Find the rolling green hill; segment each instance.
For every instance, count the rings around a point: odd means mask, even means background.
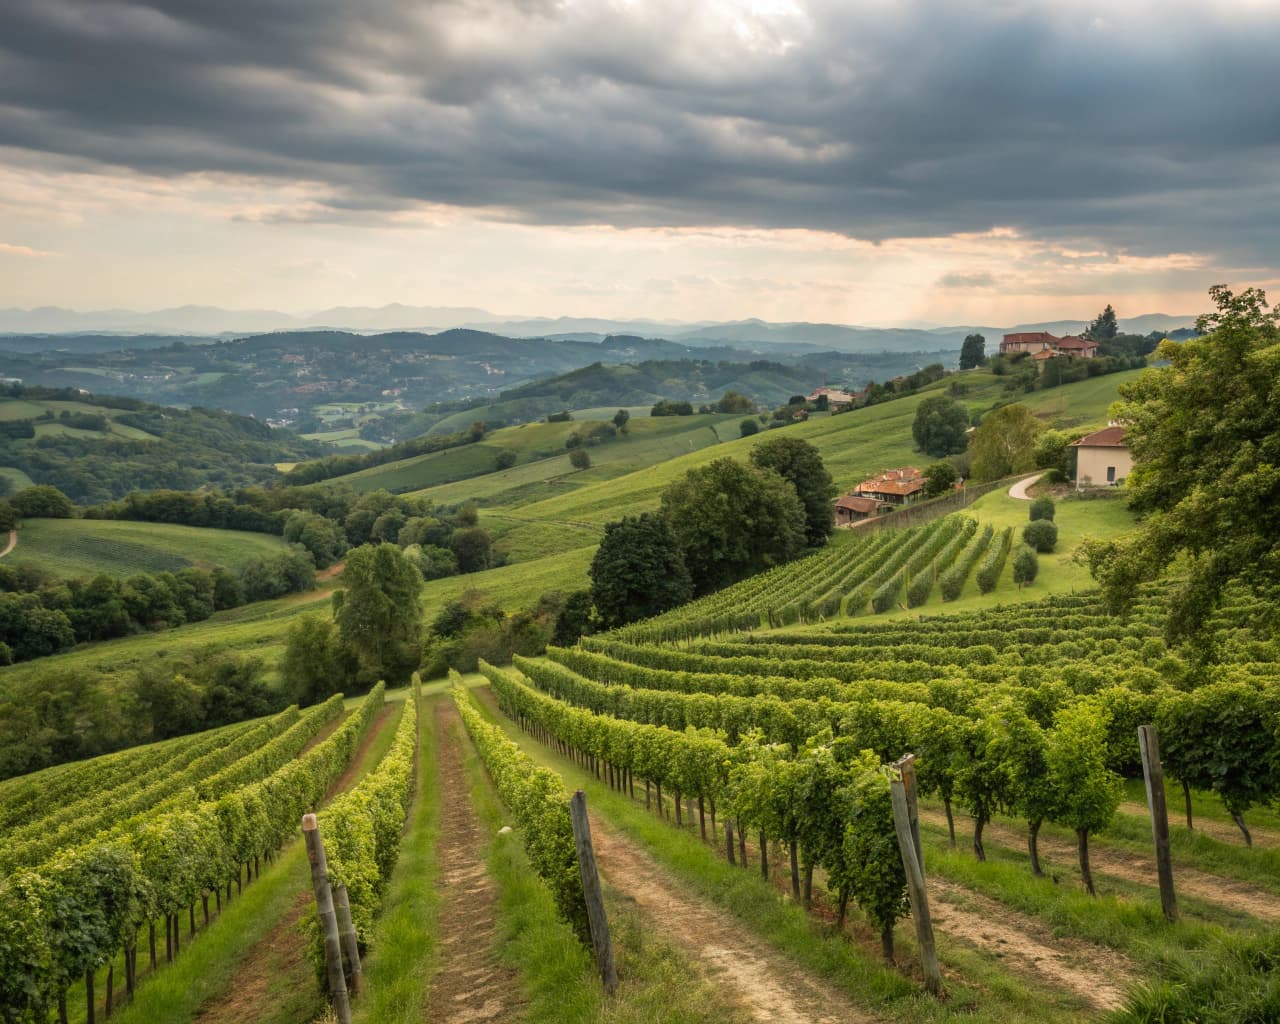
[[[741,415],[708,414],[685,417],[635,417],[628,423],[626,432],[602,444],[589,447],[592,467],[582,472],[571,467],[564,441],[574,432],[611,420],[614,410],[603,416],[588,417],[578,412],[570,422],[523,424],[494,431],[483,442],[407,458],[331,479],[361,492],[383,488],[399,494],[408,491],[442,504],[457,504],[473,500],[485,505],[504,492],[520,492],[522,500],[530,500],[529,486],[546,488],[544,494],[618,476],[737,435]],[[496,459],[504,450],[513,453],[518,461],[509,469],[495,470]]]
[[[18,547],[4,560],[6,564],[29,564],[54,575],[68,578],[87,577],[102,573],[123,577],[138,572],[174,571],[193,566],[209,569],[219,565],[236,570],[256,557],[275,555],[289,548],[280,537],[257,533],[124,521],[28,519],[19,532]]]
[[[325,447],[247,417],[205,408],[180,409],[164,408],[136,400],[45,389],[9,386],[0,395],[0,471],[20,484],[19,472],[31,482],[56,486],[79,504],[95,504],[122,497],[131,491],[167,488],[192,490],[212,484],[229,488],[268,481],[277,475],[275,463],[295,461],[325,453]]]

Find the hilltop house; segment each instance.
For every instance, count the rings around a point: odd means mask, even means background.
[[[852,407],[858,399],[860,395],[854,395],[840,389],[823,386],[816,389],[806,396],[806,401],[815,403],[825,396],[828,409],[833,412],[838,412],[846,410]]]
[[[1097,352],[1098,344],[1090,339],[1078,336],[1068,336],[1059,338],[1047,332],[1024,332],[1005,334],[1000,346],[1000,353],[1004,355],[1022,353],[1029,353],[1038,361],[1042,362],[1054,356],[1067,356],[1081,358],[1094,358]]]
[[[886,470],[878,476],[862,481],[853,492],[855,496],[870,497],[886,505],[901,506],[909,504],[923,495],[925,483],[922,472],[914,467]]]
[[[1116,486],[1122,484],[1132,470],[1133,461],[1125,441],[1125,428],[1116,424],[1111,424],[1106,428],[1075,441],[1073,445],[1077,450],[1076,488],[1101,485]]]

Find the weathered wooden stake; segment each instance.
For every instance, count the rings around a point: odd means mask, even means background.
[[[93,968],[87,970],[85,976],[87,1024],[95,1024],[96,1003],[94,986],[95,976]]]
[[[350,990],[352,995],[358,994],[361,988],[362,974],[357,935],[352,918],[348,894],[345,884],[341,884],[331,887],[341,946],[346,958]]]
[[[909,753],[900,758],[893,767],[899,771],[902,780],[906,799],[913,843],[922,874],[924,869],[921,841],[920,837],[916,779],[913,754]]]
[[[1153,725],[1139,725],[1138,732],[1148,803],[1150,809],[1162,907],[1164,915],[1169,922],[1176,922],[1178,918],[1176,895],[1173,878],[1164,778],[1158,743],[1158,733]]]
[[[896,833],[907,879],[911,911],[915,924],[926,988],[935,995],[941,993],[941,977],[936,951],[923,873],[911,831],[909,807],[904,784],[896,772],[889,775]]]
[[[351,1014],[342,961],[341,947],[333,901],[328,879],[326,857],[315,814],[309,813],[302,817],[302,829],[309,861],[312,881],[322,933],[329,994],[339,1024],[350,1024]]]
[[[733,826],[731,820],[726,819],[725,824],[726,848],[728,863],[732,866],[736,866],[734,842],[733,837]]]
[[[618,978],[612,950],[608,925],[592,842],[584,792],[578,789],[570,800],[571,817],[592,942],[597,964],[605,990],[611,994],[616,990]]]

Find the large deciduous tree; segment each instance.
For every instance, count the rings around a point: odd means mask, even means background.
[[[972,445],[972,471],[975,478],[982,480],[994,480],[1032,467],[1034,449],[1041,425],[1027,407],[1020,404],[1012,404],[995,410],[984,416],[974,435]]]
[[[693,470],[667,488],[661,498],[661,511],[669,526],[688,568],[695,594],[704,594],[795,557],[805,547],[805,510],[793,486],[775,472],[755,469],[725,458]]]
[[[772,470],[793,486],[804,508],[806,541],[811,546],[821,546],[834,531],[833,505],[836,489],[817,448],[808,442],[798,438],[784,437],[772,437],[756,445],[749,454],[752,465],[762,470]]]
[[[963,405],[944,395],[934,395],[922,401],[917,409],[912,429],[913,438],[917,448],[932,457],[939,458],[965,451],[967,442],[968,414]]]
[[[676,540],[665,520],[655,513],[642,513],[606,525],[604,536],[592,562],[590,573],[592,582],[591,597],[602,624],[610,628],[657,614],[689,600],[693,592],[689,573]]]
[[[1154,578],[1175,559],[1185,559],[1184,581],[1171,597],[1168,630],[1172,637],[1197,636],[1230,580],[1238,580],[1261,593],[1280,586],[1280,327],[1261,290],[1250,288],[1237,295],[1222,285],[1209,290],[1218,311],[1198,318],[1197,325],[1207,335],[1181,343],[1164,341],[1157,352],[1170,365],[1149,370],[1122,386],[1114,415],[1126,425],[1126,442],[1136,462],[1127,482],[1131,507],[1142,516],[1142,528],[1124,540],[1090,547],[1090,565],[1114,608],[1130,603],[1140,582]],[[1278,606],[1270,603],[1273,620]]]
[[[967,336],[963,341],[959,359],[959,369],[964,370],[979,367],[985,362],[985,337],[980,333],[974,333]]]
[[[422,577],[416,565],[392,543],[359,546],[348,554],[343,575],[344,589],[334,595],[334,613],[344,646],[354,652],[358,663],[358,680],[370,685],[381,679],[390,684],[404,682],[418,664],[422,618],[421,599]]]

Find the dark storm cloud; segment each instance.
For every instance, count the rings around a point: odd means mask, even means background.
[[[525,222],[633,225],[743,225],[829,229],[864,238],[948,234],[1010,224],[1038,237],[1095,238],[1141,252],[1211,250],[1242,260],[1270,258],[1280,237],[1280,74],[1276,58],[1280,11],[1264,5],[1197,7],[1178,5],[815,3],[769,24],[739,29],[701,4],[364,0],[151,0],[0,0],[0,144],[53,159],[129,167],[150,174],[214,171],[318,182],[331,190],[330,202],[278,218],[365,219],[425,201],[493,209]]]

